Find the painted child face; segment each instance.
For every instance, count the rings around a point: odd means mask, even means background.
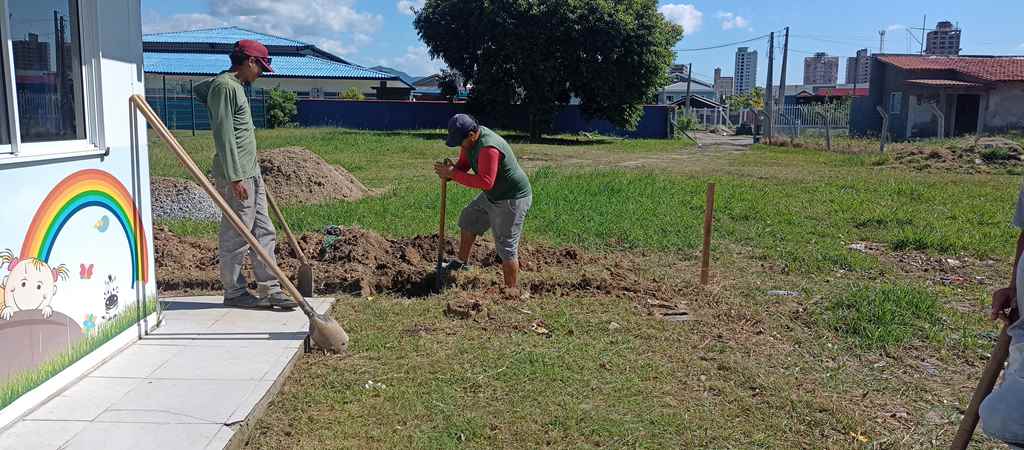
[[[53,273],[47,265],[30,260],[20,262],[10,273],[5,288],[5,301],[8,307],[12,306],[19,310],[31,310],[42,309],[48,305],[56,292],[56,288]]]

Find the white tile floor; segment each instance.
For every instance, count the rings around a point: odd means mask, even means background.
[[[305,316],[298,310],[290,312],[257,311],[222,308],[220,297],[164,299],[164,324],[150,335],[132,345],[77,383],[27,416],[0,435],[0,449],[156,449],[222,449],[231,441],[234,426],[247,419],[299,351],[308,326]],[[327,311],[333,299],[315,299],[310,302],[319,311]]]

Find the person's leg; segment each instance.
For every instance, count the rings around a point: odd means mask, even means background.
[[[219,242],[218,249],[221,277],[224,288],[225,299],[231,299],[247,294],[247,282],[242,272],[244,257],[249,250],[249,246],[245,239],[237,232],[226,217],[222,217],[218,238]],[[255,203],[252,195],[253,189],[253,180],[249,179],[242,182],[250,193],[250,197],[244,201],[237,198],[229,182],[217,181],[217,186],[220,193],[234,212],[239,216],[245,226],[251,228],[255,219]]]
[[[263,250],[269,255],[272,263],[276,264],[275,250],[276,246],[276,230],[268,212],[268,204],[266,198],[266,186],[261,176],[257,176],[254,180],[254,188],[251,192],[254,202],[254,217],[251,231]],[[270,267],[253,253],[251,257],[255,279],[260,288],[260,294],[264,296],[270,296],[281,292],[280,282]]]
[[[532,196],[527,198],[499,202],[492,213],[492,233],[494,234],[496,250],[501,261],[505,284],[507,289],[517,289],[519,269],[518,250],[523,228],[528,211],[532,205]]]
[[[460,228],[460,240],[458,252],[456,256],[456,262],[460,262],[464,265],[468,263],[472,248],[475,242],[476,238],[486,232],[490,227],[490,220],[489,216],[490,202],[482,192],[462,210],[458,223]]]

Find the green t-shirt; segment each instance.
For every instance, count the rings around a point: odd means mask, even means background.
[[[468,157],[470,165],[474,172],[479,173],[478,160],[480,150],[487,147],[493,147],[499,150],[501,156],[494,184],[491,190],[485,191],[485,195],[492,201],[509,200],[525,198],[532,195],[532,188],[526,174],[519,165],[510,145],[500,136],[488,128],[480,126],[480,137],[474,147],[469,152]]]
[[[231,72],[224,72],[216,77],[202,82],[194,87],[195,94],[198,100],[207,106],[209,113],[211,130],[215,144],[216,152],[213,163],[213,176],[221,181],[238,181],[256,176],[260,172],[257,160],[255,135],[250,106],[241,82]]]

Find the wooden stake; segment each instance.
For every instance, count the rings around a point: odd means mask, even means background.
[[[709,281],[710,251],[712,228],[714,213],[715,183],[708,183],[707,192],[705,213],[703,235],[703,247],[701,273],[700,278],[701,284],[706,286]]]

